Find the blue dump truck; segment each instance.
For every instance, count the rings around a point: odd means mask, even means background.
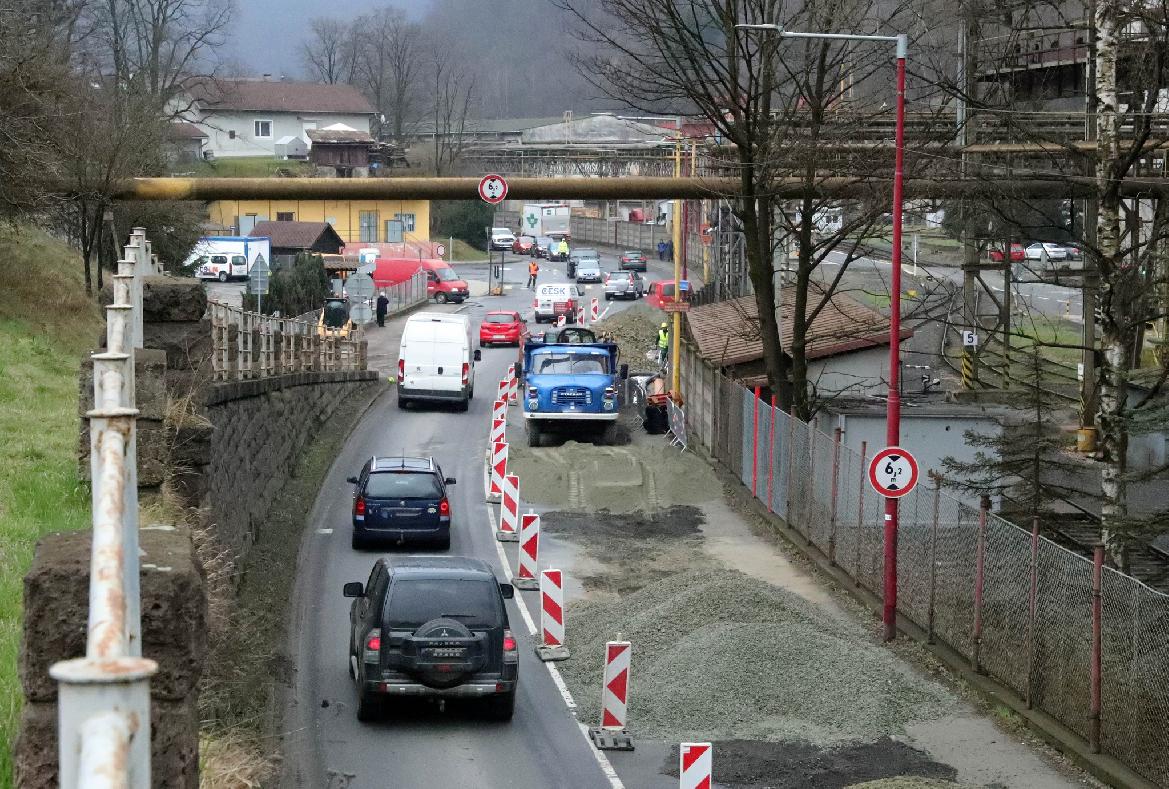
[[[603,444],[615,443],[620,401],[621,380],[625,373],[619,365],[618,344],[598,340],[591,331],[581,328],[567,328],[524,342],[522,371],[523,413],[526,422],[530,447],[541,447],[545,436],[558,435],[565,438],[588,438]]]

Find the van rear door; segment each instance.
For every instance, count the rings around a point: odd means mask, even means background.
[[[404,388],[410,390],[444,391],[457,392],[463,388],[463,365],[465,360],[468,364],[468,343],[464,328],[457,323],[434,320],[408,322],[402,345],[403,355]]]

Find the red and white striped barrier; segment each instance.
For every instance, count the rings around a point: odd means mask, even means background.
[[[518,545],[517,571],[512,580],[513,587],[523,590],[535,590],[539,588],[539,584],[537,576],[540,523],[540,515],[531,512],[521,515]]]
[[[492,418],[505,421],[507,417],[507,405],[505,393],[501,391],[493,402]]]
[[[710,789],[712,782],[712,743],[681,743],[679,751],[679,761],[680,789]]]
[[[511,365],[509,365],[507,378],[509,382],[508,397],[508,402],[513,405],[518,402],[518,377],[515,363]]]
[[[497,401],[503,401],[505,408],[504,414],[506,415],[506,407],[508,399],[508,395],[510,390],[510,377],[506,377],[501,379],[498,386]]]
[[[497,441],[492,444],[489,485],[487,499],[490,503],[500,501],[503,492],[505,479],[507,474],[508,452],[508,445],[506,441]]]
[[[598,298],[594,297],[591,299],[590,314],[590,318],[589,320],[590,324],[599,320],[599,302]]]
[[[606,656],[604,669],[602,695],[602,714],[600,727],[589,730],[597,749],[622,750],[633,750],[633,745],[626,729],[631,649],[631,642],[619,641],[606,643]]]
[[[540,573],[541,612],[541,642],[536,648],[537,655],[544,661],[555,661],[567,659],[570,653],[565,645],[563,572],[558,569],[547,569]]]
[[[488,443],[492,445],[497,442],[506,441],[506,424],[505,420],[492,417],[492,426]]]
[[[519,513],[519,480],[517,476],[512,474],[505,474],[503,478],[501,511],[499,528],[495,534],[498,541],[518,541]]]
[[[584,307],[585,306],[581,305],[576,308],[575,317],[578,324],[584,325],[585,323],[586,312]]]
[[[565,326],[566,322],[566,317],[563,313],[556,318],[555,327],[558,328]]]

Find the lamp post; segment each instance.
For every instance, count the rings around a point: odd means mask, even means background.
[[[905,83],[906,77],[907,36],[903,34],[888,36],[827,33],[806,33],[786,31],[779,24],[738,24],[737,29],[773,32],[784,38],[826,40],[894,42],[896,49],[896,86],[895,167],[893,181],[893,220],[889,370],[886,425],[886,446],[899,446],[901,401],[899,388],[900,368],[900,305],[901,283]],[[890,641],[896,638],[898,498],[886,498],[884,517],[884,584],[883,607],[884,640]]]

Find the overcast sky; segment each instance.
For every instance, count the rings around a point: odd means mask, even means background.
[[[239,63],[245,72],[252,75],[269,74],[303,77],[299,54],[300,43],[304,39],[310,19],[319,16],[335,16],[339,18],[350,18],[373,8],[387,4],[385,0],[276,0],[238,0],[233,26],[235,33],[224,54],[227,60]],[[392,4],[418,17],[430,6],[430,0],[395,0]]]

